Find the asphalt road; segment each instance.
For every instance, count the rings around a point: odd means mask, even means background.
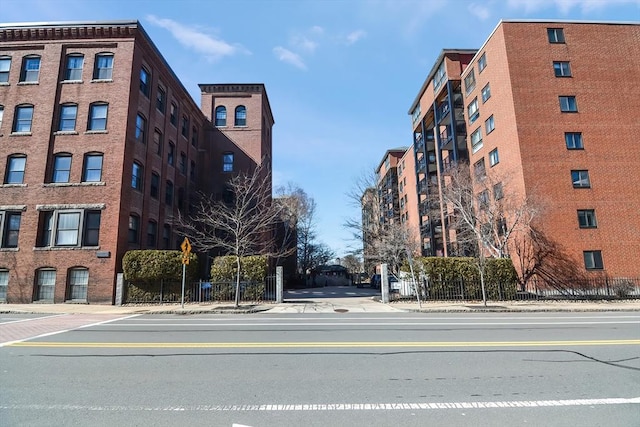
[[[98,426],[171,426],[182,425],[233,426],[489,426],[512,425],[555,426],[640,426],[640,313],[487,313],[483,314],[349,313],[313,315],[295,314],[93,317],[0,315],[0,425],[17,426],[87,425]],[[16,339],[20,332],[36,338]]]

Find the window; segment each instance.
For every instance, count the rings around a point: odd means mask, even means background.
[[[77,109],[77,105],[73,104],[66,104],[61,106],[60,113],[60,120],[59,124],[58,131],[66,132],[70,132],[75,131],[76,123]]]
[[[9,79],[9,75],[11,63],[11,58],[9,57],[0,57],[0,83],[8,83]]]
[[[474,122],[478,119],[479,115],[478,102],[477,97],[473,99],[473,101],[467,106],[469,120],[469,124],[473,123]]]
[[[215,126],[226,126],[226,107],[222,106],[218,106],[215,110]]]
[[[113,54],[107,53],[96,54],[94,70],[93,79],[98,80],[112,80],[113,64]]]
[[[39,247],[60,246],[68,247],[71,246],[89,246],[94,247],[99,245],[99,236],[101,212],[98,210],[64,210],[44,211],[40,213],[38,244]]]
[[[174,127],[177,126],[177,113],[178,115],[177,107],[175,103],[171,103],[170,110],[170,122]]]
[[[577,106],[576,97],[574,96],[561,96],[559,97],[560,107],[562,112],[576,112],[578,111]]]
[[[133,188],[139,191],[142,191],[143,185],[143,177],[144,169],[142,165],[138,162],[134,162],[132,168],[132,179],[131,184]]]
[[[8,157],[4,183],[7,184],[22,184],[24,181],[24,177],[27,157],[24,155],[12,155]]]
[[[237,126],[246,126],[246,107],[241,105],[242,106],[237,106],[235,110],[235,118],[234,125]]]
[[[52,183],[68,183],[70,179],[70,175],[72,156],[68,153],[62,153],[54,155],[54,161],[52,177]]]
[[[156,172],[152,172],[151,178],[150,189],[150,196],[155,199],[158,199],[159,193],[159,176]]]
[[[137,141],[142,143],[145,144],[146,142],[146,120],[142,115],[138,113],[136,117],[136,124],[135,137]]]
[[[162,151],[162,143],[163,139],[162,138],[162,134],[159,130],[155,129],[154,132],[153,141],[154,151],[157,155],[161,155]]]
[[[224,153],[223,156],[223,172],[233,172],[234,155],[233,153]]]
[[[53,301],[54,297],[55,290],[56,276],[56,269],[38,269],[36,272],[36,289],[34,297],[35,301]]]
[[[193,127],[192,130],[191,140],[191,144],[193,147],[197,147],[198,145],[198,131],[196,127]]]
[[[6,302],[8,283],[9,275],[9,271],[5,269],[0,269],[0,301],[5,302]]]
[[[590,188],[590,182],[589,175],[587,170],[572,170],[571,173],[573,185],[574,188]]]
[[[13,128],[13,132],[20,133],[29,133],[31,132],[34,107],[31,105],[21,105],[16,107],[15,111],[15,115]]]
[[[84,155],[84,160],[82,182],[101,182],[101,177],[103,158],[103,154],[99,153],[89,153]]]
[[[171,235],[171,227],[168,225],[166,223],[163,227],[163,234],[162,238],[163,242],[163,249],[170,249]]]
[[[140,90],[147,98],[149,97],[150,83],[150,73],[143,66],[140,71]]]
[[[183,152],[181,152],[180,155],[180,159],[179,168],[181,173],[185,175],[186,175],[187,171],[187,161],[186,154]]]
[[[502,183],[496,183],[495,185],[494,183],[493,190],[494,198],[495,200],[499,200],[503,198],[504,196],[503,191],[503,187]]]
[[[471,135],[471,139],[472,149],[474,153],[478,151],[483,146],[483,142],[482,137],[481,128],[477,128]]]
[[[91,104],[90,109],[88,127],[88,131],[102,131],[106,130],[107,117],[108,113],[108,104],[101,103],[97,104]]]
[[[473,68],[468,75],[464,78],[465,92],[467,95],[475,88],[476,82]]]
[[[187,117],[188,116],[183,116],[182,121],[181,134],[186,138],[188,138],[188,134],[189,120]]]
[[[499,163],[499,160],[498,149],[496,148],[489,153],[490,166],[492,167]]]
[[[480,73],[485,69],[487,64],[486,61],[486,52],[482,54],[478,61],[478,68]]]
[[[569,62],[553,62],[555,77],[571,77],[571,73],[570,64]]]
[[[157,223],[154,221],[149,221],[147,225],[147,236],[146,243],[147,247],[151,248],[155,248],[156,247],[157,235]]]
[[[577,210],[579,227],[582,228],[597,228],[596,216],[595,215],[595,210],[591,209],[586,210]]]
[[[439,66],[434,76],[433,82],[434,89],[434,93],[437,93],[437,91],[446,80],[447,75],[446,74],[445,60]]]
[[[3,116],[4,112],[4,106],[0,105],[0,131],[2,127]],[[1,136],[1,132],[0,134]]]
[[[603,265],[602,255],[600,250],[593,250],[589,251],[585,251],[583,252],[585,267],[588,270],[601,270],[604,268]]]
[[[0,211],[0,247],[5,248],[17,248],[21,221],[21,212]]]
[[[169,165],[174,166],[175,160],[175,145],[171,142],[170,141],[169,145],[167,161]]]
[[[491,96],[490,85],[488,82],[487,85],[484,86],[481,92],[481,95],[483,103],[485,103]]]
[[[485,119],[485,128],[486,134],[488,134],[492,132],[495,128],[494,117],[492,114],[486,121]]]
[[[164,89],[162,87],[158,86],[156,96],[156,109],[162,113],[164,114],[166,109],[166,93]]]
[[[87,294],[89,275],[89,270],[86,268],[73,268],[69,269],[68,278],[68,285],[67,289],[66,300],[87,301]]]
[[[564,33],[562,28],[547,28],[548,39],[550,43],[565,43]]]
[[[581,149],[585,148],[583,146],[582,134],[579,132],[565,132],[565,141],[567,149],[574,150]]]
[[[23,58],[23,67],[21,71],[20,82],[38,82],[39,78],[40,64],[40,57],[33,56]]]
[[[488,207],[489,203],[489,194],[487,190],[484,190],[477,195],[478,201],[478,205],[481,209],[485,209]]]
[[[165,194],[165,204],[169,206],[173,205],[173,199],[174,187],[172,182],[170,181],[166,181]]]
[[[84,56],[80,54],[67,55],[65,75],[65,81],[82,81],[82,72],[83,68]]]
[[[476,178],[484,178],[486,175],[486,170],[484,158],[482,158],[474,164],[474,173]]]
[[[128,229],[128,243],[138,243],[139,239],[139,228],[140,218],[136,215],[132,214],[129,216]]]
[[[190,180],[193,182],[195,182],[196,172],[196,165],[194,161],[191,161],[190,166]]]

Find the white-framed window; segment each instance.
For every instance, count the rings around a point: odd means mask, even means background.
[[[438,90],[446,80],[447,77],[446,72],[445,61],[443,60],[441,64],[439,66],[435,74],[433,80],[434,92],[435,94]]]
[[[20,105],[16,106],[15,110],[15,114],[13,127],[12,132],[19,133],[30,133],[32,128],[33,115],[34,111],[34,106],[26,104],[27,105]]]
[[[0,248],[18,248],[19,235],[21,220],[21,212],[17,211],[0,211]]]
[[[39,81],[39,77],[41,58],[38,56],[28,56],[23,59],[23,66],[21,71],[20,82],[27,82],[36,83]]]
[[[565,43],[565,39],[563,29],[561,28],[547,28],[547,33],[549,42],[554,44],[559,43]]]
[[[60,118],[59,122],[58,131],[66,132],[70,132],[75,131],[76,126],[77,108],[77,104],[63,104],[60,108]]]
[[[103,153],[88,153],[84,155],[83,173],[82,176],[82,182],[101,182],[102,175]]]
[[[498,148],[494,148],[496,149],[491,150],[489,154],[490,166],[492,167],[499,163],[499,159]]]
[[[476,85],[476,81],[475,76],[473,68],[469,73],[464,79],[465,93],[468,95],[474,89]]]
[[[478,119],[479,115],[478,101],[477,97],[473,99],[473,100],[467,107],[468,110],[469,124],[473,123]]]
[[[41,268],[36,271],[36,289],[34,293],[34,300],[39,301],[53,301],[54,297],[56,281],[56,270],[52,268]]]
[[[236,107],[235,112],[234,122],[234,126],[246,126],[246,107],[242,105]]]
[[[588,170],[571,170],[572,183],[574,188],[590,188],[590,181],[589,174]]]
[[[68,183],[70,180],[70,176],[72,159],[72,155],[69,153],[58,153],[54,155],[54,158],[52,176],[52,183]]]
[[[600,250],[590,250],[588,251],[583,251],[585,267],[588,270],[600,270],[604,269],[603,263],[602,254]]]
[[[597,228],[596,214],[594,209],[582,209],[577,211],[579,227],[582,228]]]
[[[553,64],[554,71],[555,77],[571,77],[572,73],[571,72],[570,63],[567,61],[554,61]]]
[[[114,57],[113,53],[100,53],[96,55],[95,60],[93,78],[95,80],[111,80],[113,75],[113,67]]]
[[[479,126],[473,133],[472,131],[471,137],[470,135],[471,141],[472,149],[474,153],[481,149],[483,145],[482,134],[481,129]]]
[[[3,56],[5,57],[0,57],[0,83],[8,83],[9,79],[10,70],[11,62],[11,57],[9,57]]]
[[[7,298],[7,293],[9,277],[9,271],[6,269],[0,269],[0,301],[5,302]]]
[[[101,214],[101,210],[87,209],[59,209],[61,210],[41,211],[40,216],[37,242],[39,247],[95,247],[99,245],[99,237]]]
[[[84,57],[82,54],[68,54],[66,60],[65,81],[82,81],[82,73],[83,69]]]
[[[226,126],[227,115],[226,108],[225,106],[217,106],[215,110],[215,126],[219,127],[223,127]]]
[[[87,301],[87,294],[89,278],[89,269],[82,267],[75,267],[68,270],[68,278],[66,300],[83,301]]]
[[[90,131],[102,131],[106,130],[107,119],[108,113],[108,104],[104,103],[93,103],[90,107],[88,126],[87,129]]]
[[[485,133],[488,134],[492,132],[495,128],[494,116],[492,114],[490,117],[485,120]]]
[[[578,112],[576,97],[574,96],[560,96],[559,99],[561,112]]]
[[[567,149],[572,150],[579,150],[584,149],[582,137],[582,132],[565,132],[565,142]]]
[[[7,160],[7,165],[5,175],[4,184],[21,184],[24,182],[24,178],[26,166],[26,162],[27,158],[26,155],[20,154],[15,154],[9,156]]]

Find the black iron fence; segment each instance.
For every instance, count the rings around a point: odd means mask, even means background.
[[[485,291],[487,299],[499,301],[515,300],[558,299],[581,300],[596,299],[640,299],[640,278],[595,278],[564,283],[538,279],[532,279],[523,287],[515,283],[485,282]],[[422,278],[415,283],[411,280],[405,278],[393,286],[389,297],[393,300],[415,298],[418,290],[422,300],[482,300],[482,288],[479,280],[466,280],[462,278],[451,280],[437,280],[429,278]]]
[[[180,303],[182,296],[182,283],[178,281],[168,281],[163,280],[156,282],[126,282],[123,303],[132,304],[151,304]],[[196,282],[185,282],[184,303],[201,303],[235,301],[236,283],[229,281],[219,282],[200,280]],[[247,302],[263,302],[276,300],[276,276],[268,276],[264,282],[241,282],[239,287],[240,301]]]

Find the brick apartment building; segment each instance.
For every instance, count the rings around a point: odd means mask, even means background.
[[[271,163],[271,129],[274,123],[264,84],[201,85],[203,109],[197,106],[139,23],[119,21],[113,22],[26,24],[3,24],[0,28],[0,233],[0,302],[64,302],[113,303],[118,271],[125,251],[135,249],[177,249],[181,240],[173,224],[178,212],[187,210],[196,192],[221,193],[225,180],[235,172],[256,166],[264,159]]]
[[[536,198],[544,209],[536,225],[563,248],[576,265],[588,272],[604,273],[611,277],[640,277],[640,196],[637,190],[640,185],[640,151],[636,149],[640,134],[640,123],[635,114],[640,107],[640,25],[636,23],[542,21],[505,21],[500,22],[478,51],[443,51],[408,112],[412,115],[418,201],[413,210],[419,213],[424,255],[447,255],[451,250],[445,212],[436,201],[436,211],[422,210],[431,193],[438,193],[449,159],[467,160],[473,170],[484,170],[487,176],[506,177],[502,192]],[[466,143],[460,144],[462,134]]]

